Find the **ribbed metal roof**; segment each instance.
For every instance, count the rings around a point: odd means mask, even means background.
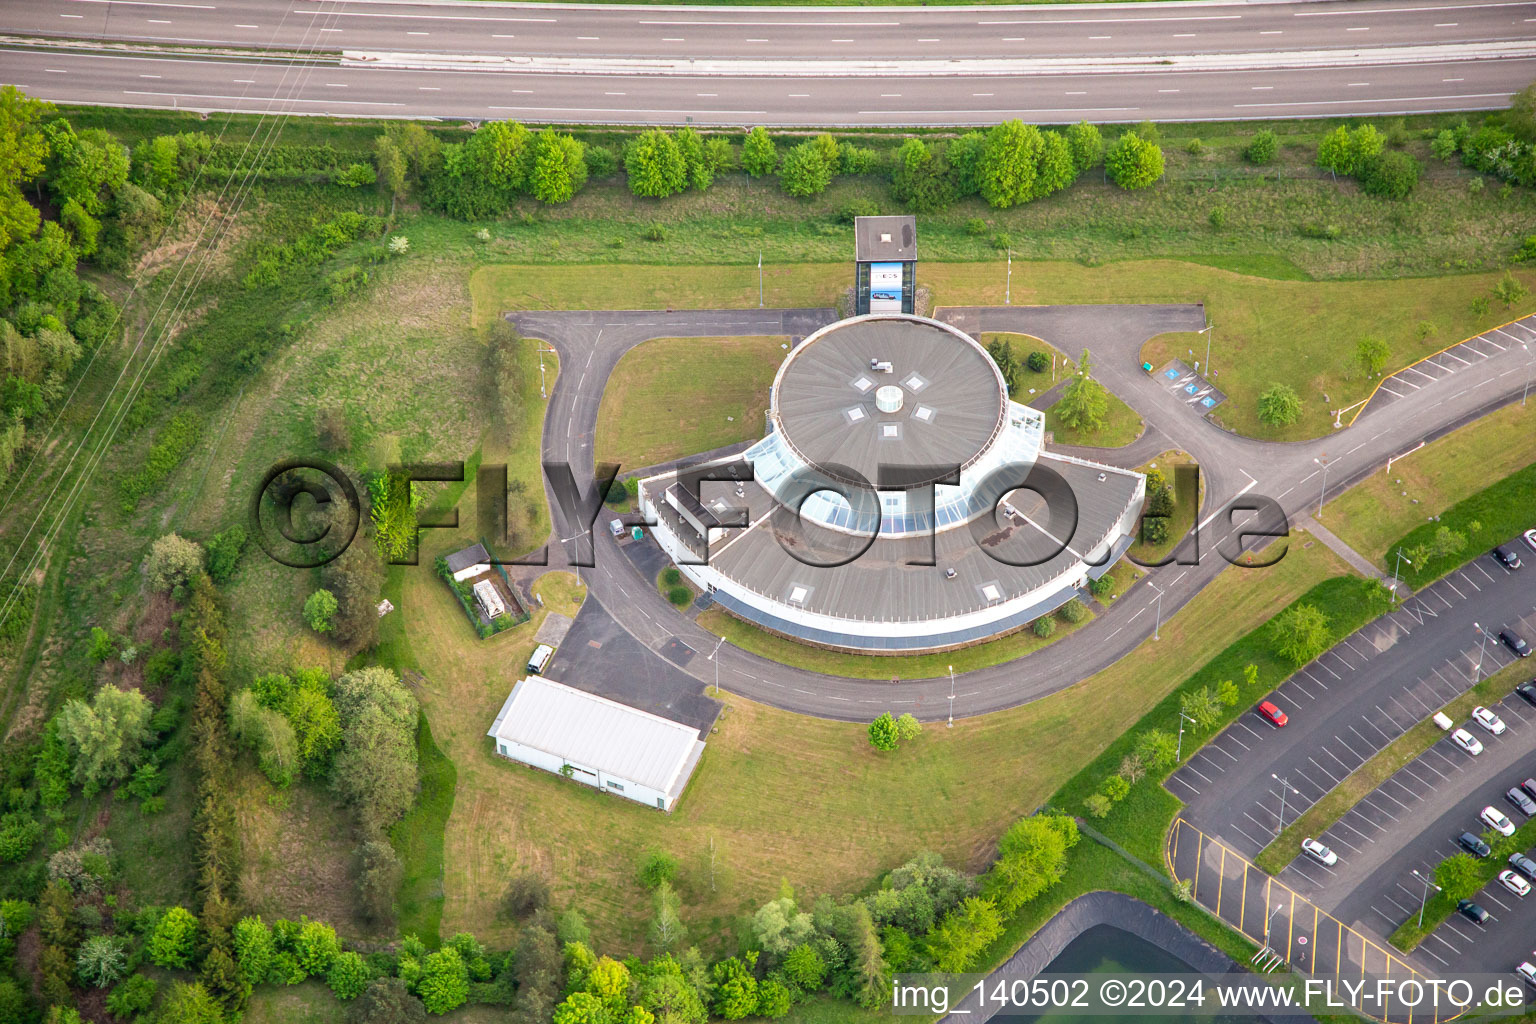
[[[533,675],[518,682],[489,733],[492,737],[528,746],[582,766],[665,793],[670,792],[700,740],[698,729]]]

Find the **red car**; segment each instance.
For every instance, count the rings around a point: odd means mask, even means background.
[[[1270,701],[1262,701],[1257,708],[1258,713],[1273,725],[1277,727],[1284,727],[1288,721],[1288,715]]]

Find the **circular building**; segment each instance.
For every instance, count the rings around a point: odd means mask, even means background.
[[[787,355],[772,384],[766,436],[735,460],[690,467],[641,481],[640,500],[658,541],[683,572],[729,611],[758,625],[799,640],[848,650],[908,652],[956,647],[1018,628],[1073,598],[1089,579],[1105,572],[1129,545],[1145,491],[1141,475],[1043,451],[1043,413],[1010,400],[1001,373],[984,348],[964,332],[936,320],[901,314],[872,314],[833,323],[808,337]]]

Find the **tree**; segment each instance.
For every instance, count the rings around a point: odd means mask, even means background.
[[[1181,696],[1181,712],[1192,720],[1198,728],[1209,729],[1221,719],[1222,703],[1209,686],[1203,686],[1199,689],[1187,692]]]
[[[133,974],[116,987],[105,1001],[106,1009],[115,1016],[126,1019],[131,1019],[146,1012],[151,1007],[158,992],[158,984],[154,979],[142,974]]]
[[[1070,126],[1064,131],[1072,157],[1075,171],[1079,174],[1097,164],[1103,157],[1103,148],[1102,135],[1096,126],[1083,121]]]
[[[468,996],[468,974],[466,966],[458,951],[449,946],[427,956],[422,962],[421,977],[417,985],[417,991],[428,1013],[444,1014],[464,1003]]]
[[[530,151],[531,158],[526,189],[539,201],[550,204],[568,202],[585,184],[588,172],[584,154],[584,144],[572,136],[547,127],[534,136]]]
[[[247,531],[243,525],[236,523],[210,539],[207,546],[207,573],[214,583],[224,583],[232,577],[247,543]]]
[[[408,161],[396,140],[387,133],[376,137],[374,145],[374,163],[377,171],[378,183],[389,194],[391,201],[391,216],[397,202],[405,198],[407,194]]]
[[[616,1024],[614,1014],[595,996],[583,990],[571,993],[554,1011],[551,1024]]]
[[[1319,144],[1316,161],[1317,165],[1332,172],[1335,176],[1342,174],[1349,175],[1353,170],[1353,157],[1348,128],[1344,126],[1338,126],[1326,134]]]
[[[300,686],[293,693],[287,715],[295,734],[299,762],[305,775],[312,779],[322,779],[330,773],[334,751],[341,739],[341,730],[334,706],[321,686]]]
[[[243,917],[233,928],[233,944],[239,971],[246,983],[253,986],[266,982],[271,973],[276,951],[272,931],[259,915]]]
[[[1067,383],[1056,406],[1056,410],[1062,422],[1073,429],[1092,432],[1102,427],[1108,412],[1108,391],[1092,377],[1089,351],[1085,349],[1080,359],[1075,376]]]
[[[1435,873],[1435,882],[1442,890],[1445,897],[1453,901],[1469,898],[1481,889],[1484,883],[1478,860],[1466,853],[1459,853],[1436,864]]]
[[[983,892],[1002,913],[1010,914],[1063,877],[1066,867],[1067,850],[1078,841],[1078,833],[1074,820],[1068,816],[1037,815],[1022,819],[1009,828],[1000,841],[998,857],[983,879]]]
[[[156,1018],[157,1024],[222,1024],[225,1020],[223,1005],[200,983],[174,982]]]
[[[1140,733],[1137,738],[1135,752],[1147,766],[1154,770],[1159,770],[1172,767],[1176,762],[1178,755],[1176,738],[1166,731],[1153,728]]]
[[[509,881],[503,896],[503,905],[508,915],[515,919],[524,917],[542,910],[548,906],[550,896],[549,885],[541,876],[531,871],[524,871],[512,877]]]
[[[81,980],[95,988],[105,988],[113,985],[123,977],[127,968],[127,960],[123,940],[110,935],[97,935],[87,939],[76,956],[76,970]]]
[[[346,1013],[347,1024],[426,1024],[426,1011],[422,1001],[408,991],[403,981],[398,978],[379,978],[370,982],[361,995],[348,1006]]]
[[[927,948],[936,970],[949,973],[963,972],[974,963],[977,957],[1002,931],[1001,915],[990,900],[980,897],[969,897],[957,908],[949,912],[927,938]]]
[[[1391,354],[1390,347],[1384,339],[1376,336],[1365,336],[1357,343],[1356,361],[1362,372],[1368,377],[1375,377],[1380,375],[1386,366]]]
[[[1324,652],[1334,641],[1326,613],[1312,604],[1298,604],[1276,618],[1270,628],[1272,647],[1278,655],[1299,666],[1312,660]]]
[[[108,684],[97,691],[90,704],[78,699],[69,700],[57,715],[59,735],[71,747],[74,764],[73,780],[82,786],[88,796],[127,777],[142,759],[146,743],[152,738],[149,724],[154,707],[138,689],[124,691]]]
[[[651,889],[658,887],[663,882],[671,882],[675,877],[678,865],[677,859],[668,852],[658,849],[654,849],[647,852],[639,867],[639,879],[644,886]]]
[[[293,951],[301,968],[310,976],[323,977],[340,951],[340,944],[334,928],[322,922],[305,920],[302,925],[293,943]]]
[[[743,143],[742,166],[753,178],[761,178],[776,171],[778,161],[775,144],[765,128],[757,125],[748,132]]]
[[[1258,402],[1258,414],[1261,421],[1272,426],[1289,426],[1300,418],[1302,403],[1294,388],[1284,383],[1274,382],[1260,396]]]
[[[338,607],[336,597],[328,590],[318,589],[307,598],[303,607],[303,616],[307,625],[317,633],[328,633],[334,627],[332,622]]]
[[[831,182],[833,171],[826,158],[824,151],[813,142],[806,142],[793,147],[786,153],[779,170],[781,187],[788,194],[797,198],[806,198],[822,193]]]
[[[145,572],[151,587],[158,590],[168,590],[187,583],[203,571],[203,550],[201,546],[174,533],[161,536],[152,543],[145,565]]]
[[[1436,560],[1447,558],[1460,552],[1465,548],[1467,541],[1465,535],[1446,526],[1438,527],[1424,554]]]
[[[1239,690],[1235,682],[1231,680],[1224,680],[1217,685],[1216,696],[1222,705],[1228,707],[1236,706],[1239,700]]]
[[[873,721],[868,728],[869,741],[877,750],[888,751],[895,750],[898,742],[898,732],[895,721],[887,711]]]
[[[1074,182],[1078,174],[1069,143],[1061,133],[1054,131],[1046,131],[1042,133],[1043,143],[1037,167],[1034,197],[1042,197],[1066,188]]]
[[[788,987],[776,978],[770,977],[760,983],[757,1015],[771,1019],[778,1019],[787,1015],[792,1005],[792,996]]]
[[[17,239],[30,237],[37,228],[39,217],[37,210],[21,192],[21,187],[42,173],[49,153],[48,139],[41,127],[42,119],[53,112],[51,104],[27,96],[14,86],[0,87],[0,251],[4,251]]]
[[[1011,396],[1018,386],[1019,364],[1011,345],[1004,338],[997,338],[985,345],[987,352],[997,366],[1004,381],[1005,387]]]
[[[1528,294],[1529,290],[1526,286],[1515,278],[1511,272],[1506,271],[1505,275],[1496,283],[1493,289],[1494,297],[1500,300],[1509,308],[1521,300]]]
[[[987,203],[996,208],[1008,208],[1028,201],[1034,197],[1037,165],[1045,142],[1038,129],[1015,119],[994,126],[987,132],[985,143],[978,156],[975,173],[978,192]]]
[[[384,705],[371,703],[364,706],[344,728],[332,769],[333,786],[353,808],[365,833],[382,832],[404,815],[414,801],[418,785],[417,756],[415,741],[416,719],[413,706],[409,725],[404,724]]]
[[[713,182],[714,168],[706,158],[703,140],[695,128],[686,125],[675,133],[675,138],[686,169],[688,187],[700,191],[707,190]]]
[[[758,983],[753,973],[757,953],[747,953],[745,958],[732,957],[715,964],[711,972],[715,993],[713,1010],[716,1014],[727,1020],[737,1020],[755,1013],[758,1005]]]
[[[198,927],[197,919],[183,907],[173,906],[163,913],[153,929],[147,945],[147,952],[151,961],[158,966],[170,968],[188,968],[191,964],[197,939]]]
[[[44,129],[49,149],[47,178],[50,190],[61,205],[71,199],[77,202],[91,215],[98,216],[105,212],[110,196],[127,181],[130,168],[129,151],[107,131],[97,128],[83,130],[77,134],[67,120],[61,118],[52,122]]]
[[[326,983],[338,999],[344,1001],[355,999],[363,993],[369,982],[369,973],[367,965],[358,953],[350,951],[344,951],[335,956],[326,974]]]
[[[784,895],[768,902],[758,909],[752,919],[751,930],[759,948],[770,957],[777,959],[785,956],[794,948],[814,937],[815,928],[811,915],[799,910],[792,896]]]
[[[653,894],[653,904],[654,910],[649,932],[651,944],[663,952],[668,952],[685,941],[687,930],[679,916],[681,901],[670,881],[663,879],[655,887]]]
[[[1418,182],[1422,169],[1418,161],[1408,154],[1400,151],[1390,151],[1361,159],[1358,171],[1361,190],[1370,195],[1393,199],[1401,199],[1410,194]]]
[[[1264,165],[1273,161],[1278,151],[1278,137],[1273,130],[1267,128],[1257,131],[1244,151],[1244,157],[1248,162],[1258,165]]]
[[[1160,147],[1154,142],[1146,140],[1133,131],[1124,133],[1110,148],[1105,157],[1105,165],[1109,178],[1123,189],[1132,190],[1150,186],[1163,176],[1164,168],[1164,158]]]
[[[662,954],[635,971],[638,1004],[667,1024],[705,1024],[708,1014],[698,990],[689,980],[678,961],[669,954]]]
[[[895,720],[898,740],[905,742],[914,739],[921,733],[922,726],[912,713],[904,713]]]
[[[687,168],[681,152],[671,134],[661,129],[650,129],[633,139],[625,149],[625,167],[631,192],[636,196],[658,198],[681,192],[687,187]]]
[[[785,975],[805,992],[815,992],[821,988],[826,976],[826,965],[822,957],[814,945],[808,942],[795,947],[784,958],[782,966]]]
[[[940,150],[936,152],[920,139],[908,138],[897,151],[893,175],[893,195],[910,210],[920,213],[933,213],[948,208],[958,197],[958,189],[954,172]]]

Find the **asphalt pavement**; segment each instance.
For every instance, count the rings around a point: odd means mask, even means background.
[[[566,122],[888,126],[986,124],[1014,116],[1039,122],[1227,119],[1499,109],[1536,74],[1536,4],[1396,0],[1116,5],[777,9],[553,4],[387,3],[376,0],[244,0],[240,3],[185,3],[118,0],[43,0],[0,8],[8,81],[54,101],[190,109],[355,116],[497,118]]]

